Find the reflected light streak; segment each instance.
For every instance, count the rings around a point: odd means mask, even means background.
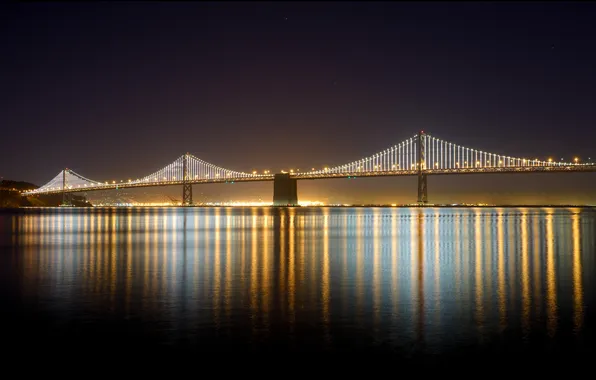
[[[145,233],[145,243],[144,252],[141,258],[144,264],[144,267],[142,271],[144,273],[143,282],[143,294],[142,301],[143,307],[149,298],[148,293],[150,288],[149,281],[149,269],[149,259],[151,255],[151,250],[152,248],[150,238],[151,227],[150,220],[150,215],[148,212],[145,217],[145,224],[146,228]],[[157,233],[154,228],[153,233],[156,241],[157,237]],[[157,223],[154,217],[154,222],[153,229]]]
[[[373,234],[373,249],[372,278],[373,307],[374,329],[377,336],[379,332],[380,322],[380,282],[380,259],[379,244],[380,238],[379,234],[380,224],[379,208],[375,208],[373,211],[373,222],[372,226]]]
[[[279,287],[278,292],[280,295],[279,299],[280,303],[279,307],[282,312],[285,313],[285,305],[283,301],[284,299],[282,295],[287,294],[286,277],[285,273],[286,269],[286,263],[288,262],[286,258],[286,231],[289,227],[287,224],[286,217],[285,213],[281,212],[279,216],[280,221],[279,226]],[[276,234],[276,230],[272,233]]]
[[[85,291],[90,291],[91,283],[91,275],[94,269],[94,262],[96,245],[95,242],[95,215],[91,214],[89,218],[88,243],[89,251],[88,255],[85,255],[84,265],[86,269],[84,272],[84,285]]]
[[[258,274],[257,267],[258,263],[257,250],[257,220],[256,209],[254,208],[252,209],[251,238],[251,262],[250,285],[250,301],[251,317],[253,328],[253,335],[256,335],[257,317],[257,311],[258,305],[257,306],[258,281]]]
[[[343,308],[342,309],[343,314],[347,316],[348,298],[348,251],[348,241],[349,235],[348,220],[348,216],[347,211],[344,211],[343,218],[343,228],[342,251],[343,252],[342,259],[342,288],[343,290],[341,298],[343,302],[342,303]]]
[[[440,221],[439,210],[435,209],[433,214],[434,222],[434,249],[435,253],[433,267],[434,265],[434,282],[435,312],[436,322],[437,326],[440,326],[441,311],[440,294],[441,275],[440,270],[441,263],[440,254],[441,253],[440,244],[441,239],[440,234]]]
[[[170,263],[169,267],[171,270],[171,278],[167,280],[170,282],[169,287],[164,287],[164,290],[168,288],[173,289],[173,285],[178,281],[176,280],[177,274],[177,246],[178,248],[177,239],[177,233],[178,235],[177,227],[177,223],[179,219],[179,215],[174,215],[172,218],[172,229],[171,236],[168,238],[171,242],[171,253],[168,262]],[[165,282],[167,275],[163,277]],[[169,290],[167,294],[171,294]]]
[[[424,291],[424,256],[425,252],[424,241],[424,216],[422,210],[417,210],[417,218],[414,218],[415,223],[417,223],[417,271],[414,272],[417,274],[417,307],[418,311],[417,326],[417,340],[418,344],[423,344],[424,340],[424,334],[425,312],[424,306],[425,302]]]
[[[530,314],[531,302],[529,270],[528,235],[528,227],[527,212],[524,208],[522,212],[520,228],[521,232],[522,274],[522,323],[525,337],[529,333],[530,325]]]
[[[240,267],[241,267],[240,276],[242,286],[245,286],[246,282],[246,275],[245,277],[246,268],[246,216],[245,214],[246,210],[243,210],[241,218],[241,245],[240,243],[241,250],[240,254],[241,258]]]
[[[574,329],[577,334],[581,331],[583,323],[583,294],[582,273],[581,252],[580,229],[580,225],[579,214],[575,213],[571,217],[572,221],[573,259],[573,298],[574,320]]]
[[[398,304],[399,300],[398,285],[398,275],[397,271],[398,259],[397,257],[398,253],[398,238],[396,230],[397,218],[397,210],[393,209],[392,211],[391,224],[392,249],[391,254],[391,267],[392,289],[393,321],[397,321],[398,315]]]
[[[542,253],[539,225],[540,227],[540,221],[536,213],[532,219],[533,241],[533,266],[534,292],[534,301],[535,313],[537,318],[541,317],[542,284],[542,272],[541,251]]]
[[[200,226],[199,221],[199,217],[198,213],[195,213],[194,218],[194,225],[193,223],[194,231],[194,240],[195,248],[193,254],[193,298],[199,297],[194,293],[199,291],[203,286],[200,282],[200,262],[199,239],[199,230]]]
[[[288,253],[289,257],[288,280],[288,296],[289,316],[290,328],[293,333],[294,331],[294,326],[296,317],[295,314],[295,267],[295,239],[296,241],[295,233],[296,235],[295,221],[296,217],[294,208],[290,208],[289,225],[289,251]]]
[[[230,214],[231,210],[226,208],[226,244],[225,255],[226,259],[225,264],[224,292],[224,302],[227,320],[229,321],[231,316],[230,314],[231,308],[231,298],[232,276],[231,272],[232,270],[232,251],[231,247],[232,237],[232,218]]]
[[[154,213],[153,234],[153,247],[146,262],[146,266],[145,270],[147,281],[150,284],[147,286],[148,294],[154,295],[155,293],[156,280],[152,277],[148,276],[152,273],[157,277],[157,258],[159,247],[159,216],[158,211]],[[146,295],[146,299],[150,299],[148,295]],[[151,267],[151,270],[148,268]]]
[[[481,225],[481,215],[478,210],[474,215],[474,237],[475,259],[475,287],[476,319],[478,329],[482,331],[484,327],[484,317],[483,282],[483,261],[482,242],[483,244]]]
[[[322,257],[323,261],[322,266],[322,285],[321,293],[322,301],[322,316],[325,333],[325,340],[330,344],[331,336],[329,329],[330,317],[330,287],[329,270],[330,272],[329,263],[329,209],[323,209],[323,253]]]
[[[221,274],[222,270],[221,265],[221,243],[222,245],[221,236],[221,222],[220,209],[216,207],[214,218],[214,264],[213,272],[214,276],[213,285],[213,295],[212,299],[215,325],[218,330],[221,327],[220,314],[221,282]]]
[[[493,292],[493,265],[492,261],[493,257],[493,241],[494,243],[492,227],[495,223],[490,215],[480,216],[483,227],[483,238],[482,243],[484,264],[485,278],[483,278],[483,293],[492,298]],[[484,302],[484,315],[486,316],[491,315],[491,311],[492,302],[487,302],[485,298]]]
[[[263,236],[262,240],[263,244],[262,246],[263,262],[261,269],[262,273],[261,305],[262,315],[265,332],[269,332],[269,325],[270,281],[269,277],[270,273],[270,266],[269,257],[270,253],[269,246],[269,236],[270,228],[269,230],[270,215],[266,214],[263,217]]]
[[[132,239],[133,241],[132,232],[132,215],[130,211],[127,216],[126,242],[127,246],[125,254],[126,254],[126,262],[125,285],[125,301],[126,315],[130,315],[130,303],[132,288],[132,270],[133,272],[132,264],[133,248]]]
[[[298,283],[303,285],[305,276],[305,261],[306,239],[306,232],[304,228],[301,228],[301,230],[299,242],[298,265]],[[301,216],[301,227],[303,227],[304,223],[304,216]],[[303,289],[298,288],[302,291],[299,293],[303,293]]]
[[[169,241],[168,236],[168,225],[170,218],[168,214],[164,212],[162,216],[163,220],[162,227],[162,238],[161,242],[162,258],[162,262],[164,267],[166,271],[160,271],[157,269],[159,264],[158,256],[156,254],[155,265],[154,269],[155,271],[155,281],[158,285],[158,292],[160,295],[167,294],[167,270],[169,260],[168,259],[168,246],[167,242]],[[161,280],[159,283],[159,276]]]
[[[207,211],[203,216],[205,226],[204,227],[205,232],[200,235],[204,238],[203,261],[204,266],[203,281],[203,297],[209,300],[210,296],[209,292],[213,289],[213,282],[211,279],[211,273],[210,262],[211,252],[210,241],[211,233],[207,232],[211,230],[211,216]]]
[[[310,297],[310,302],[314,305],[317,301],[317,297],[319,296],[317,290],[317,278],[316,274],[317,266],[321,267],[319,262],[318,264],[316,258],[320,258],[321,254],[317,254],[318,251],[316,243],[321,239],[317,239],[319,236],[318,220],[315,215],[311,215],[311,219],[309,223],[310,247],[310,251],[312,253],[308,258],[310,266],[309,271],[309,284],[308,288]]]
[[[83,288],[86,292],[87,289],[88,275],[88,269],[89,251],[91,248],[89,244],[90,235],[89,232],[89,225],[90,213],[86,212],[83,217],[82,224],[82,230],[79,231],[79,235],[82,236],[82,242],[85,249],[83,252],[82,257],[79,257],[80,266],[78,267],[81,278],[82,276]],[[40,229],[43,233],[46,216],[42,216],[40,222]],[[46,248],[44,242],[47,240],[41,236],[40,245],[45,250]]]
[[[466,303],[471,299],[470,292],[471,281],[470,278],[470,267],[471,253],[472,237],[470,233],[471,226],[470,219],[470,214],[466,212],[466,215],[463,215],[463,226],[462,231],[465,232],[461,242],[464,242],[462,255],[463,265],[462,288],[462,298]]]
[[[455,219],[454,223],[455,233],[454,232],[455,240],[454,244],[455,248],[455,284],[456,302],[457,306],[462,304],[461,299],[461,275],[462,257],[461,248],[462,240],[460,236],[461,232],[462,226],[461,220],[462,218],[461,214],[457,214],[454,219]],[[460,312],[461,308],[456,311]]]
[[[554,245],[553,220],[553,210],[549,209],[546,218],[546,266],[547,288],[547,327],[549,335],[551,338],[555,335],[557,324],[557,305],[556,282],[556,277]]]
[[[510,299],[509,308],[511,310],[511,314],[514,314],[517,305],[514,301],[516,298],[516,292],[518,283],[517,268],[517,264],[518,258],[515,240],[519,235],[517,234],[517,230],[514,225],[514,216],[509,215],[507,219],[508,223],[507,224],[508,238],[507,251],[506,253],[509,265],[508,266],[509,290],[509,295]]]
[[[356,228],[355,232],[356,236],[356,282],[355,286],[356,298],[356,309],[357,319],[359,323],[362,323],[362,316],[363,306],[362,304],[364,296],[364,288],[363,269],[364,265],[363,248],[364,240],[363,242],[362,233],[363,230],[362,225],[362,218],[359,212],[356,216]]]
[[[504,222],[502,212],[500,209],[497,221],[497,240],[498,262],[498,295],[499,311],[501,331],[507,327],[507,307],[506,303],[507,293],[505,282],[505,262],[504,247],[505,243],[504,236]]]

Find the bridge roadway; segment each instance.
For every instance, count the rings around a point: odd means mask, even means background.
[[[169,186],[189,184],[193,185],[197,184],[220,183],[252,182],[269,181],[274,181],[274,174],[270,175],[264,175],[261,177],[245,177],[221,179],[194,179],[186,181],[181,180],[173,181],[162,181],[142,182],[138,183],[132,182],[109,183],[96,186],[87,186],[53,190],[47,190],[40,194],[57,194],[96,191],[111,190],[135,188],[152,187]],[[31,193],[23,192],[23,195],[36,195],[40,193]]]
[[[596,164],[585,164],[581,165],[561,165],[539,166],[505,167],[466,168],[446,169],[405,170],[385,171],[347,172],[335,173],[322,171],[317,173],[289,173],[265,174],[251,177],[205,179],[190,179],[186,181],[180,180],[176,181],[128,182],[102,184],[97,186],[85,186],[45,191],[43,194],[59,194],[122,189],[164,186],[177,186],[218,183],[255,182],[274,181],[274,204],[281,205],[292,205],[297,204],[297,195],[296,180],[303,180],[368,177],[407,176],[449,175],[460,174],[512,174],[545,173],[596,172]],[[23,195],[38,195],[34,193],[23,192]]]
[[[496,167],[474,168],[438,169],[425,169],[420,172],[425,175],[467,174],[496,174],[519,173],[546,173],[569,172],[596,172],[596,164],[586,164],[582,165],[539,166],[513,167]],[[360,177],[402,176],[414,176],[419,174],[419,170],[401,170],[397,171],[389,171],[378,172],[373,171],[367,172],[322,173],[318,174],[309,173],[304,175],[297,173],[290,174],[291,178],[302,179],[322,179],[337,178]]]

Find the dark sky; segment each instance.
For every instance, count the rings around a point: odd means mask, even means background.
[[[380,151],[411,136],[419,130],[481,150],[521,157],[596,157],[596,3],[563,2],[493,3],[308,2],[284,3],[114,2],[45,4],[41,3],[4,4],[0,10],[0,82],[2,86],[0,116],[0,173],[2,177],[44,184],[66,166],[91,179],[105,180],[140,177],[161,167],[188,151],[214,164],[237,170],[273,170],[341,164]],[[432,201],[482,200],[489,190],[494,193],[490,200],[520,197],[553,188],[551,196],[563,202],[572,198],[595,203],[595,174],[432,178],[428,182]],[[345,191],[345,180],[311,182],[300,187],[301,195],[339,200],[415,200],[415,182],[405,179],[374,179]],[[257,191],[270,198],[271,184],[264,184]],[[243,189],[234,187],[240,199]]]

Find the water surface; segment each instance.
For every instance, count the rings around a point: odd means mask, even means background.
[[[42,347],[151,349],[170,348],[211,351],[372,351],[396,353],[406,357],[465,354],[486,355],[588,353],[594,340],[596,214],[592,209],[568,208],[215,208],[163,208],[91,209],[43,209],[0,214],[0,288],[5,319],[5,337],[10,344]]]

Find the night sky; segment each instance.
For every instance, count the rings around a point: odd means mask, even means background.
[[[346,163],[377,152],[414,135],[420,129],[441,138],[484,151],[522,157],[596,158],[596,3],[459,3],[321,2],[203,3],[182,2],[68,3],[8,3],[0,6],[0,81],[3,90],[0,111],[0,177],[44,184],[66,166],[93,180],[133,179],[157,170],[187,151],[219,166],[242,171],[321,167]],[[507,202],[596,203],[596,173],[558,174],[429,177],[430,202]],[[340,202],[413,202],[416,198],[415,178],[393,178],[299,182],[299,198]],[[228,199],[271,198],[272,183],[195,186],[195,193],[206,192]],[[182,192],[177,187],[160,191]]]

